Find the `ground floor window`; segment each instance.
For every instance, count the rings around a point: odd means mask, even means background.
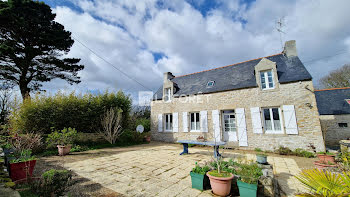
[[[235,114],[234,110],[224,110],[223,113],[223,119],[224,131],[227,132],[236,132],[236,123]]]
[[[193,112],[195,113],[190,113],[190,127],[191,131],[199,131],[200,129],[200,116],[199,112]]]
[[[172,114],[165,114],[165,130],[168,131],[172,131],[173,127],[172,129],[172,125],[173,119]]]
[[[280,133],[282,132],[281,119],[281,115],[280,108],[265,108],[263,109],[263,113],[265,132],[268,133]]]

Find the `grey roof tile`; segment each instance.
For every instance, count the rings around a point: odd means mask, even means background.
[[[315,93],[317,104],[318,110],[320,115],[335,115],[346,114],[350,114],[350,105],[344,100],[346,99],[350,99],[350,88],[345,88],[347,89],[337,89],[323,90],[315,91]]]
[[[177,77],[170,80],[177,84],[178,88],[175,94],[178,95],[191,95],[201,93],[210,93],[231,90],[246,88],[257,87],[255,75],[255,66],[259,63],[262,58],[252,60],[232,65],[222,67],[210,70]],[[264,58],[266,58],[276,63],[278,76],[280,83],[286,83],[295,81],[312,80],[311,76],[297,56],[288,58],[282,54],[278,54]],[[153,99],[158,100],[162,98],[162,85],[155,94]],[[208,88],[207,86],[208,81],[215,81],[215,86]]]

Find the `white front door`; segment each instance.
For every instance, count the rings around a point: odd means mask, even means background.
[[[228,142],[232,142],[237,141],[237,134],[236,121],[235,114],[234,110],[225,110],[223,111],[222,111],[223,133],[224,141]]]

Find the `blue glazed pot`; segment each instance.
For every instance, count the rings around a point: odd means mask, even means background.
[[[260,155],[258,154],[256,155],[257,161],[259,164],[266,164],[267,162],[267,156],[265,155]]]

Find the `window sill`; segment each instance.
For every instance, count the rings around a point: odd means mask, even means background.
[[[173,132],[173,130],[166,130],[163,132]]]
[[[201,132],[201,130],[190,130],[190,132]]]
[[[285,134],[284,131],[280,130],[282,131],[273,131],[269,130],[271,131],[267,130],[266,130],[264,134]]]

